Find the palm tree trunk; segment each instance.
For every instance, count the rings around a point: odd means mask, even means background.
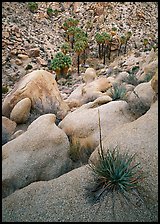
[[[83,52],[84,56],[84,66],[86,61],[86,56],[85,49],[84,50],[84,54]]]
[[[124,51],[125,54],[126,52],[127,42],[126,40]]]
[[[98,44],[99,46],[99,58],[101,58],[101,51],[100,46],[101,48],[100,44]]]
[[[106,46],[104,44],[103,49],[103,63],[105,66],[105,62],[106,52]]]
[[[78,54],[77,62],[78,64],[78,75],[79,73],[79,64],[80,60],[78,59],[80,59],[80,55]]]
[[[119,56],[121,49],[122,44],[120,44],[118,51],[118,56]]]

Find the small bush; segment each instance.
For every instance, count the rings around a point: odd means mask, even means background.
[[[38,8],[38,3],[34,2],[29,2],[28,5],[28,7],[31,12],[35,12]]]
[[[111,94],[112,100],[115,100],[124,99],[126,93],[126,89],[124,85],[120,84],[122,85],[118,85],[116,82],[115,85],[114,83],[111,90]]]
[[[9,90],[7,86],[2,86],[2,93],[4,94],[8,92]]]
[[[137,78],[134,73],[129,73],[129,75],[125,78],[122,80],[125,82],[132,85],[137,86],[139,84],[139,80]]]

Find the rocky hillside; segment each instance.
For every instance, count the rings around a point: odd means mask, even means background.
[[[150,44],[158,42],[158,2],[149,3],[151,2],[119,2],[105,3],[101,2],[97,3],[89,2],[80,2],[72,4],[68,3],[48,2],[38,2],[38,10],[34,13],[29,10],[27,2],[3,2],[2,5],[2,85],[7,87],[11,90],[16,81],[17,81],[26,74],[34,70],[39,69],[49,70],[50,60],[60,49],[61,44],[65,42],[63,37],[64,33],[62,26],[63,22],[68,18],[71,17],[79,19],[79,24],[78,26],[88,33],[89,41],[89,49],[88,62],[86,62],[89,66],[93,65],[96,69],[100,68],[99,63],[103,68],[102,61],[94,61],[93,64],[91,58],[97,58],[97,45],[95,39],[95,32],[108,31],[115,24],[118,29],[118,34],[123,34],[126,30],[130,29],[133,33],[129,43],[129,49],[135,50],[137,53],[143,51],[143,40],[145,37],[149,39]],[[80,83],[81,77],[76,79],[73,72],[70,83],[66,86],[70,88],[60,87],[68,94],[77,86],[76,83]],[[59,12],[51,17],[47,16],[47,8],[50,7]],[[84,72],[83,67],[80,72]]]
[[[29,7],[28,2],[2,2],[2,9],[2,199],[2,222],[69,222],[158,222],[158,217],[158,2],[37,2],[38,8],[33,12]],[[76,25],[84,31],[78,46],[86,47],[86,62],[80,48],[75,53],[73,48],[64,56],[61,52],[55,60],[57,64],[66,56],[71,56],[72,62],[66,73],[58,74],[59,70],[53,69],[52,61],[61,49],[62,44],[68,39],[63,25],[67,18],[76,19],[80,22]],[[102,40],[106,37],[105,44],[98,45],[96,37]],[[52,8],[52,16],[47,13],[47,8]],[[88,46],[86,42],[86,35],[88,39]],[[78,70],[77,61],[80,65]]]

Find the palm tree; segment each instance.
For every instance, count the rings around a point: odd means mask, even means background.
[[[125,35],[126,39],[125,47],[124,51],[126,54],[126,50],[127,44],[129,40],[132,35],[132,32],[131,31],[127,31]]]
[[[111,47],[112,37],[109,33],[103,32],[102,35],[104,38],[104,44],[105,42],[104,48],[103,57],[104,61],[103,59],[103,63],[105,66],[105,59],[106,53],[107,51],[107,56],[110,61]]]
[[[77,59],[78,73],[79,75],[79,70],[80,58],[80,54],[84,51],[85,47],[85,42],[81,40],[80,40],[76,42],[75,42],[74,46],[74,50],[77,54]]]
[[[66,42],[61,45],[61,50],[65,55],[69,52],[70,48],[70,45]]]
[[[103,36],[104,35],[99,34],[101,33],[96,33],[95,38],[98,44],[98,47],[99,57],[101,60],[103,53],[103,51],[105,40]],[[101,47],[102,45],[102,49],[101,51]]]
[[[84,59],[84,63],[85,65],[86,55],[85,51],[88,46],[88,39],[85,32],[82,30],[81,31],[81,32],[76,33],[74,37],[75,42],[79,41],[83,41],[84,43],[84,49],[83,53]]]
[[[145,48],[146,50],[146,47],[149,42],[147,38],[145,38],[144,37],[143,42]]]
[[[125,35],[121,35],[119,39],[120,43],[120,45],[118,51],[118,56],[119,56],[121,49],[122,45],[125,45],[126,43],[126,36]]]

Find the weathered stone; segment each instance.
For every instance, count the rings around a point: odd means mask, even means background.
[[[15,130],[17,125],[16,122],[15,122],[12,120],[11,120],[8,118],[4,116],[2,116],[2,125],[6,130],[9,135],[13,134]]]
[[[97,75],[95,69],[91,68],[87,68],[83,76],[83,79],[86,84],[92,81],[96,78],[97,78]]]
[[[99,136],[98,113],[98,108],[100,112],[100,117],[102,133],[102,139],[110,132],[116,127],[125,123],[132,121],[133,119],[127,111],[128,105],[125,101],[116,101],[110,102],[112,98],[108,99],[104,99],[104,97],[105,96],[97,98],[94,102],[91,102],[82,106],[74,111],[75,112],[70,113],[59,123],[59,127],[62,128],[67,135],[71,139],[72,143],[76,145],[76,142],[79,142],[82,148],[85,149],[90,148],[88,149],[94,150],[94,149],[99,143]],[[108,95],[107,98],[109,98]],[[105,105],[100,105],[103,104]]]
[[[70,107],[71,108],[75,106],[76,105],[77,107],[89,102],[93,101],[98,98],[98,97],[108,95],[104,92],[111,87],[112,87],[112,83],[106,78],[105,77],[101,77],[99,78],[98,78],[93,81],[86,84],[82,84],[70,94],[70,96],[64,101],[67,102]]]
[[[25,54],[18,54],[17,58],[18,57],[20,59],[25,60],[29,58],[29,56]]]
[[[20,59],[16,59],[15,62],[17,65],[22,65],[23,63]]]
[[[29,57],[38,57],[40,54],[40,49],[38,48],[31,48],[33,49],[29,49],[28,52]]]
[[[18,124],[18,123],[22,123],[26,122],[29,116],[31,107],[31,100],[29,98],[25,98],[21,100],[15,105],[10,114],[10,119],[14,121]]]
[[[5,197],[12,193],[16,190],[20,188],[24,187],[31,183],[35,181],[43,180],[47,180],[55,178],[64,173],[69,169],[71,165],[69,157],[68,158],[69,143],[68,139],[64,131],[59,128],[55,125],[56,116],[53,114],[47,114],[41,116],[31,123],[28,128],[26,132],[4,145],[2,149],[2,164],[3,168],[2,181],[3,188],[2,193],[3,197]]]
[[[15,87],[5,98],[2,107],[2,115],[9,117],[12,110],[15,105],[21,100],[25,98],[29,98],[31,101],[33,110],[34,109],[38,111],[36,112],[43,114],[53,112],[51,113],[55,113],[58,119],[63,119],[64,117],[67,113],[69,109],[68,105],[63,101],[59,91],[58,88],[57,84],[51,73],[48,72],[44,70],[36,70],[26,75],[17,83]]]

